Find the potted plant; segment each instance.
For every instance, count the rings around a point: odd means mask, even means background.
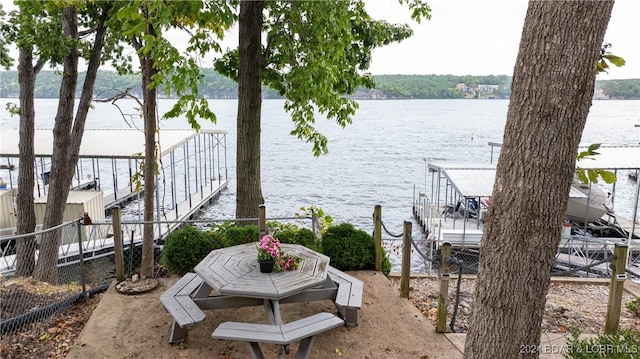
[[[261,238],[257,257],[260,267],[261,273],[270,273],[273,269],[276,259],[280,257],[280,243],[278,239],[273,237],[269,235],[266,235]]]
[[[271,273],[274,269],[278,272],[296,270],[298,267],[301,260],[297,257],[283,254],[280,249],[280,241],[276,238],[270,235],[266,235],[261,238],[257,258],[262,273]]]

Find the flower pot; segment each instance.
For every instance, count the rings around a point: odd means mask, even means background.
[[[273,266],[274,268],[275,261],[259,261],[259,264],[261,273],[271,273],[273,270]]]

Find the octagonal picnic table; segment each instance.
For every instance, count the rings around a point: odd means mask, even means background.
[[[257,255],[259,246],[258,242],[244,244],[215,250],[209,253],[194,269],[197,275],[210,287],[222,295],[243,298],[255,298],[262,299],[268,319],[270,324],[279,325],[283,324],[279,309],[280,300],[299,293],[309,288],[321,285],[326,281],[330,258],[322,254],[300,245],[290,244],[281,244],[281,253],[294,256],[301,259],[298,269],[293,271],[265,273],[260,273]]]

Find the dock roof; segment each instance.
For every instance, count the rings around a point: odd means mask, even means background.
[[[428,164],[429,171],[434,172],[439,172],[462,197],[471,198],[488,197],[492,195],[493,187],[495,180],[496,168],[496,164],[479,164],[438,162]],[[587,169],[630,170],[640,169],[640,146],[602,146],[597,151],[599,154],[590,159],[581,160],[578,164],[580,168]],[[583,193],[572,187],[568,197],[577,198],[586,197]],[[499,147],[500,143],[491,142],[489,145]],[[581,146],[578,151],[585,150]]]
[[[132,129],[88,129],[84,131],[79,157],[84,158],[144,158],[144,131]],[[193,130],[175,130],[163,129],[158,132],[163,156],[200,134],[225,134],[228,132],[221,130],[201,130],[197,132]],[[34,134],[35,157],[52,157],[53,139],[53,129],[37,129]],[[18,145],[19,141],[19,130],[1,130],[0,135],[0,157],[19,157]]]

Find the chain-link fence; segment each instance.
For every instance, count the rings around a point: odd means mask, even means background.
[[[94,293],[106,290],[115,277],[114,222],[83,224],[82,220],[65,223],[46,230],[39,230],[33,233],[0,237],[0,335],[20,329],[25,324],[44,320],[57,312]],[[122,239],[124,274],[128,279],[140,268],[142,261],[142,242],[144,222],[122,222],[119,228]],[[236,221],[251,221],[257,223],[258,218],[222,220],[203,219],[183,221],[153,221],[155,231],[166,234],[172,229],[188,224],[203,230],[209,229],[217,223]],[[309,217],[305,216],[270,218],[267,220],[300,225],[308,225],[315,233],[319,227],[318,220],[313,211]],[[154,264],[160,263],[163,239],[154,238]],[[47,245],[51,240],[58,241],[53,245]],[[267,222],[266,231],[272,231]],[[157,230],[160,226],[164,227],[162,231]],[[38,280],[34,278],[46,278],[46,280]]]
[[[114,277],[114,254],[110,223],[83,225],[81,221],[71,221],[52,228],[24,235],[4,236],[0,239],[0,275],[2,279],[0,290],[0,334],[17,330],[25,324],[43,320],[58,311],[68,307],[80,299],[106,289]],[[141,264],[141,243],[135,230],[139,225],[130,225],[125,228],[131,231],[131,240],[124,242],[123,251],[127,269],[130,273]],[[35,278],[46,279],[41,281]]]

